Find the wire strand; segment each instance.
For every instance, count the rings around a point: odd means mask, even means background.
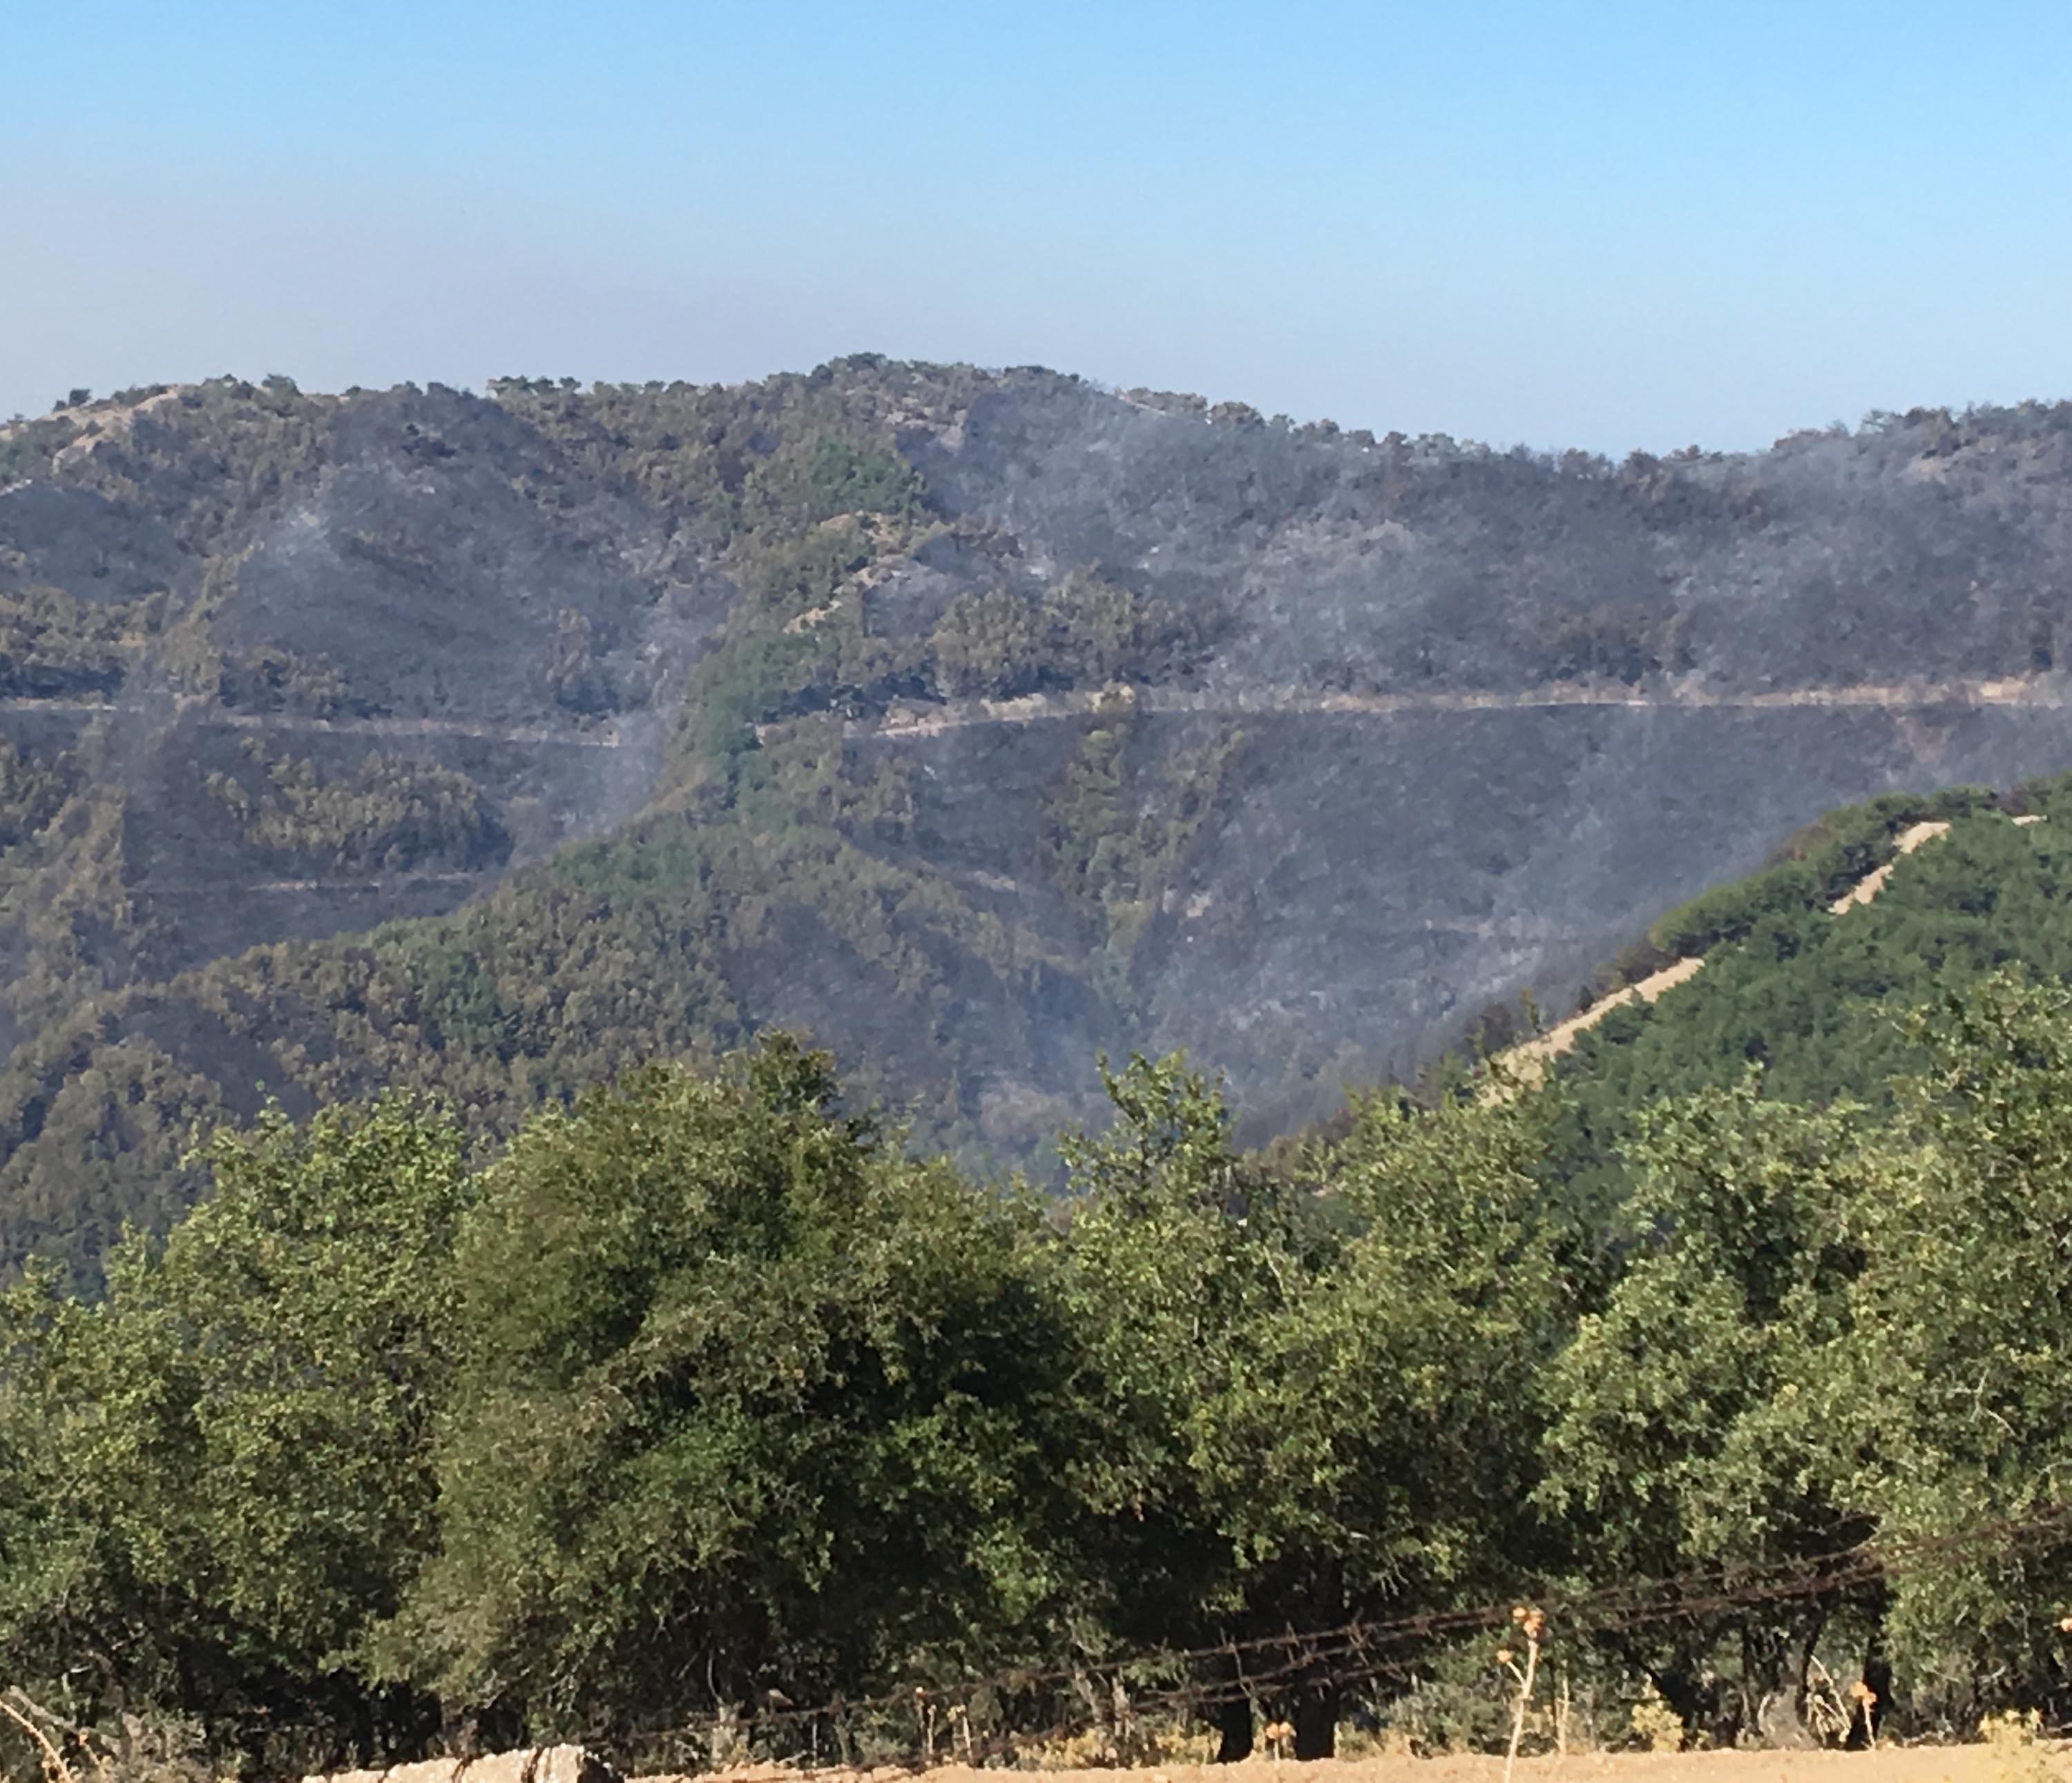
[[[1008,1669],[949,1684],[926,1684],[812,1706],[785,1705],[726,1719],[727,1736],[744,1739],[760,1731],[816,1723],[838,1724],[905,1711],[918,1719],[956,1710],[968,1727],[970,1707],[980,1697],[1008,1698],[1069,1688],[1098,1703],[1103,1680],[1112,1700],[1108,1714],[1190,1713],[1272,1692],[1276,1686],[1330,1687],[1412,1674],[1411,1660],[1384,1656],[1449,1637],[1510,1627],[1515,1608],[1527,1601],[1544,1614],[1546,1640],[1603,1636],[1775,1603],[1832,1596],[1890,1580],[1968,1553],[2011,1551],[2029,1537],[2072,1532],[2072,1505],[2033,1516],[1993,1519],[1955,1531],[1897,1541],[1872,1538],[1801,1556],[1720,1566],[1626,1581],[1570,1594],[1527,1590],[1495,1603],[1422,1611],[1394,1618],[1361,1620],[1317,1631],[1293,1629],[1186,1648],[1153,1648],[1063,1666]],[[1085,1714],[1056,1717],[1034,1731],[988,1735],[987,1751],[1066,1736],[1101,1724],[1103,1711],[1092,1705]],[[709,1737],[715,1724],[711,1720],[641,1736],[637,1744],[648,1750]],[[1157,1687],[1148,1679],[1225,1661],[1231,1676]],[[1116,1702],[1113,1695],[1131,1676],[1146,1681]]]

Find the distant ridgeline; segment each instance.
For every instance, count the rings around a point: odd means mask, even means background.
[[[1914,411],[1738,455],[1551,456],[1343,430],[1030,369],[994,373],[861,357],[739,387],[502,381],[481,397],[440,387],[315,397],[281,378],[130,391],[0,429],[0,1263],[41,1249],[92,1270],[122,1221],[165,1226],[202,1180],[183,1160],[195,1131],[278,1102],[291,1114],[396,1085],[445,1093],[484,1137],[646,1058],[706,1060],[775,1024],[832,1046],[859,1089],[911,1110],[917,1137],[972,1161],[1046,1163],[1056,1127],[1100,1110],[1096,1055],[1186,1046],[1228,1074],[1252,1138],[1326,1114],[1346,1084],[1412,1074],[1527,986],[1560,999],[1663,909],[1757,867],[1775,840],[1831,807],[1901,787],[2013,783],[2072,765],[2072,711],[2058,663],[2072,641],[2072,410]],[[1711,968],[1672,1002],[1609,1020],[1577,1052],[1577,1110],[1746,1056],[1769,990]],[[1875,969],[1785,900],[1735,943],[1823,961],[1834,995],[1875,1002]],[[1803,1038],[1766,1041],[1778,1080],[1810,1087],[1832,1060],[1866,1094],[1897,1052],[1840,1044],[1809,1009]],[[1957,836],[1896,878],[1959,871],[1976,842]],[[2001,845],[2047,855],[2049,825]],[[2053,963],[2025,929],[2009,957]]]

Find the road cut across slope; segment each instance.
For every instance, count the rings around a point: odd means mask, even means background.
[[[588,748],[616,749],[621,744],[615,728],[496,725],[473,720],[375,716],[332,718],[287,712],[244,713],[210,709],[197,714],[197,722],[208,725],[262,732],[292,731],[406,739],[449,736],[516,744],[541,744]],[[160,715],[166,708],[152,704],[25,696],[0,698],[0,712],[31,714],[75,714],[91,717],[117,714]]]
[[[1688,980],[1704,966],[1703,957],[1684,957],[1648,976],[1614,991],[1585,1011],[1559,1023],[1535,1038],[1504,1051],[1492,1063],[1503,1072],[1528,1084],[1537,1084],[1551,1060],[1572,1048],[1579,1036],[1599,1023],[1615,1009],[1633,1001],[1651,1003],[1664,992]]]
[[[1475,713],[1581,707],[1645,710],[1844,709],[1926,710],[1953,707],[2059,709],[2072,705],[2072,687],[2058,677],[2007,677],[1902,683],[1868,683],[1752,690],[1716,689],[1691,681],[1642,690],[1617,683],[1551,682],[1517,690],[1463,690],[1395,693],[1338,692],[1290,686],[1178,686],[1120,684],[1098,689],[928,702],[896,702],[881,716],[852,718],[844,727],[848,736],[924,737],[986,725],[1023,725],[1133,710],[1232,715],[1296,714],[1388,716],[1438,712]]]
[[[1884,888],[1900,859],[1914,852],[1926,842],[1946,834],[1951,826],[1947,821],[1926,821],[1911,826],[1897,836],[1894,858],[1874,869],[1829,906],[1832,914],[1841,915],[1855,906],[1871,903]]]

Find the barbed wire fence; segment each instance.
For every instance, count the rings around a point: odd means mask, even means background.
[[[1087,1735],[1105,1735],[1110,1752],[1128,1753],[1145,1727],[1202,1723],[1218,1707],[1240,1702],[1265,1705],[1298,1691],[1350,1692],[1380,1684],[1413,1685],[1423,1663],[1452,1641],[1513,1630],[1523,1605],[1540,1612],[1546,1641],[1570,1645],[1773,1604],[1839,1598],[1942,1564],[2011,1553],[2056,1537],[2072,1538],[2072,1505],[2038,1515],[1996,1519],[1954,1532],[1905,1540],[1872,1539],[1811,1554],[1628,1580],[1580,1592],[1524,1591],[1499,1601],[1354,1621],[1320,1630],[1288,1629],[1191,1647],[1161,1647],[907,1686],[880,1694],[804,1705],[777,1700],[752,1713],[725,1707],[703,1719],[613,1744],[628,1767],[640,1772],[696,1771],[754,1758],[800,1768],[858,1766],[866,1749],[882,1756],[896,1746],[907,1764],[997,1763]]]
[[[2072,1542],[2072,1504],[2033,1516],[1996,1518],[1938,1535],[1866,1540],[1818,1553],[1625,1580],[1583,1591],[1527,1590],[1498,1601],[1427,1610],[1312,1630],[1290,1629],[1188,1647],[1165,1646],[907,1686],[874,1694],[801,1705],[774,1697],[753,1712],[727,1704],[696,1720],[624,1738],[599,1733],[592,1746],[633,1774],[700,1772],[746,1762],[774,1762],[788,1769],[1001,1764],[1057,1755],[1063,1744],[1093,1736],[1107,1763],[1157,1755],[1154,1736],[1203,1723],[1226,1705],[1284,1706],[1297,1693],[1350,1693],[1381,1685],[1413,1688],[1435,1656],[1479,1634],[1517,1635],[1529,1614],[1534,1645],[1577,1646],[1620,1634],[1799,1600],[1839,1601],[1942,1565],[2014,1554],[2055,1539]],[[72,1777],[57,1747],[76,1748],[101,1783],[109,1777],[98,1734],[72,1727],[15,1690],[0,1694],[0,1711],[35,1740],[51,1783]]]

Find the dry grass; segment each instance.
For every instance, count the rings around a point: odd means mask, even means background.
[[[1520,1783],[1576,1783],[1601,1779],[1609,1783],[2025,1783],[2030,1777],[2072,1779],[2072,1754],[2060,1746],[2041,1744],[2013,1753],[2004,1748],[1982,1744],[1952,1747],[1883,1748],[1865,1752],[1743,1751],[1663,1755],[1642,1752],[1593,1753],[1520,1758],[1515,1773]],[[1044,1783],[1501,1783],[1506,1763],[1501,1755],[1429,1757],[1380,1756],[1297,1764],[1260,1758],[1231,1766],[1169,1766],[1128,1772],[1112,1769],[1042,1773]],[[927,1783],[998,1783],[1007,1773],[948,1765],[923,1773]],[[889,1783],[915,1775],[906,1772],[839,1773],[812,1773],[812,1783]],[[793,1775],[772,1767],[754,1767],[722,1774],[721,1783],[790,1783]]]

